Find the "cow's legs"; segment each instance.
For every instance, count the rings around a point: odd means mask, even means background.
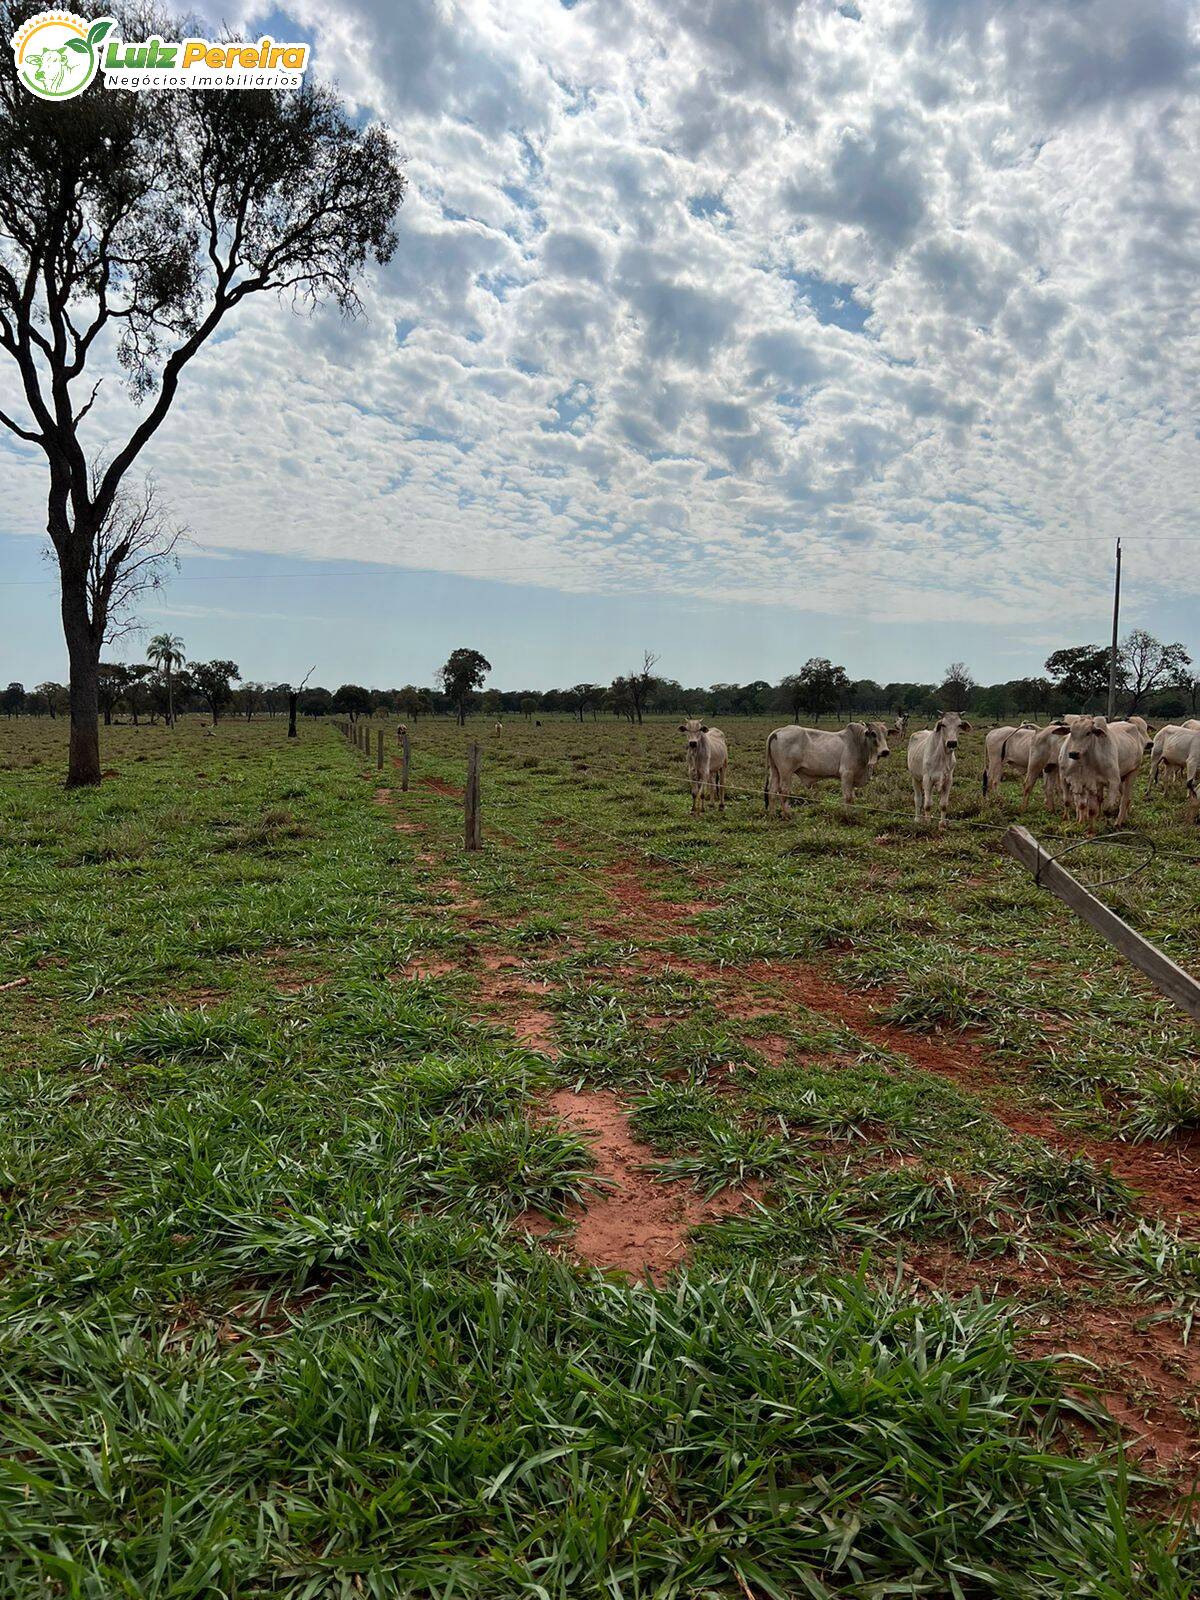
[[[947,779],[941,783],[938,794],[939,812],[938,828],[939,832],[944,831],[946,823],[946,815],[950,798],[951,780]]]
[[[912,782],[914,801],[914,821],[919,824],[922,820],[922,787],[917,778],[913,775]]]
[[[1131,772],[1122,779],[1120,790],[1120,802],[1117,814],[1117,825],[1121,826],[1128,820],[1131,807],[1134,774]]]

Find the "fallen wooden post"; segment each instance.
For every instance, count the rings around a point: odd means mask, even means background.
[[[1111,943],[1168,998],[1188,1014],[1194,1022],[1200,1023],[1200,981],[1193,977],[1135,931],[1077,880],[1046,851],[1026,828],[1014,824],[1007,830],[1002,841],[1006,850],[1031,872],[1042,886],[1049,889]]]

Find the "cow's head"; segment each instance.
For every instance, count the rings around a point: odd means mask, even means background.
[[[1103,716],[1082,716],[1075,720],[1067,729],[1065,752],[1068,761],[1077,762],[1088,752],[1089,748],[1097,748],[1109,738],[1107,718]]]
[[[946,748],[953,750],[957,749],[960,732],[971,730],[972,724],[955,711],[939,713],[935,730],[943,735]]]
[[[689,750],[698,748],[701,734],[706,734],[709,730],[708,725],[697,719],[690,719],[679,725],[679,731],[687,736],[687,746]]]
[[[875,721],[867,724],[868,737],[874,739],[876,758],[888,757],[890,753],[887,736],[888,731],[885,724],[881,721]]]

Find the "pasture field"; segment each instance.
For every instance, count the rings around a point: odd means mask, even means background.
[[[1200,1359],[1190,1333],[1200,1298],[1200,1061],[1195,1028],[999,849],[1016,797],[981,800],[982,729],[964,741],[947,835],[915,826],[901,749],[851,811],[829,791],[798,798],[790,822],[762,815],[763,744],[772,721],[730,720],[729,809],[691,818],[677,723],[546,720],[413,725],[413,784],[401,794],[392,724],[382,774],[327,724],[268,722],[105,730],[103,788],[63,792],[63,723],[0,722],[0,1592],[17,1600],[80,1596],[641,1600],[918,1596],[1185,1600],[1200,1580],[1191,1488],[1200,1460]],[[1179,791],[1142,796],[1132,814],[1137,843],[1076,850],[1069,862],[1082,878],[1122,877],[1103,898],[1183,965],[1200,970],[1198,829],[1184,827]],[[461,790],[467,739],[483,745],[484,850],[463,853]],[[1033,801],[1031,829],[1056,848],[1079,836]]]

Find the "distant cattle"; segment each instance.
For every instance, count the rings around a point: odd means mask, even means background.
[[[908,721],[908,716],[906,712],[901,711],[896,714],[891,727],[890,732],[899,738],[903,738],[906,732]]]
[[[725,783],[728,755],[725,737],[719,729],[712,728],[698,719],[690,719],[679,725],[679,731],[686,736],[686,759],[691,789],[693,814],[703,813],[705,800],[710,791],[720,810],[724,810]]]
[[[407,725],[404,722],[397,725],[397,739],[401,744],[408,733]]]
[[[500,734],[503,730],[502,722],[497,721],[494,725],[494,734]]]
[[[768,739],[764,806],[769,812],[774,801],[783,815],[788,815],[791,787],[795,777],[808,787],[822,779],[839,780],[843,802],[852,803],[858,790],[866,786],[879,758],[890,754],[883,723],[852,722],[838,732],[791,726],[775,730]]]
[[[1082,716],[1072,723],[1062,745],[1060,776],[1066,803],[1074,809],[1077,821],[1094,831],[1102,811],[1115,812],[1118,827],[1128,821],[1134,776],[1139,768],[1149,742],[1147,726],[1140,717],[1110,724],[1104,716]]]
[[[982,782],[982,790],[985,797],[991,791],[997,790],[1006,770],[1011,769],[1024,775],[1028,765],[1029,753],[1033,738],[1038,731],[1036,724],[1025,722],[1019,725],[1005,725],[992,730],[985,736],[985,761]]]
[[[937,799],[939,812],[938,825],[939,831],[943,830],[953,780],[960,731],[970,731],[972,725],[957,712],[940,713],[935,728],[918,731],[910,738],[907,753],[907,764],[913,787],[915,820],[929,822],[933,800]]]

